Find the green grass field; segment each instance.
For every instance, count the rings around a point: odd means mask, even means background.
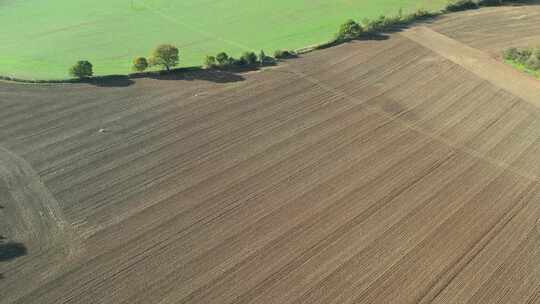
[[[153,47],[161,43],[173,43],[181,49],[181,66],[200,65],[206,55],[224,51],[236,56],[246,50],[258,51],[262,49],[271,54],[275,49],[295,49],[323,42],[332,37],[339,25],[349,18],[360,20],[367,17],[375,17],[381,14],[395,14],[401,7],[405,13],[420,8],[433,10],[442,8],[447,0],[275,0],[271,1],[225,0],[217,1],[191,0],[0,0],[0,18],[3,22],[0,32],[0,75],[31,79],[55,79],[68,78],[68,68],[78,60],[85,59],[93,62],[95,75],[130,73],[132,57],[149,55]]]

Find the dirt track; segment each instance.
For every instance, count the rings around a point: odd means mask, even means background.
[[[540,107],[540,81],[531,77],[498,60],[492,58],[485,52],[467,46],[457,41],[423,26],[418,26],[403,32],[404,36],[433,51],[447,59],[475,74],[479,77],[488,81],[494,85],[518,97],[527,102]]]
[[[245,74],[192,74],[187,79],[165,80],[143,79],[125,87],[62,86],[40,87],[0,84],[0,146],[25,159],[60,206],[64,219],[77,235],[65,240],[82,240],[71,262],[59,267],[50,250],[30,251],[28,255],[0,264],[0,303],[441,303],[536,303],[540,301],[540,108],[487,79],[409,38],[409,33],[395,33],[386,40],[357,42],[313,53],[271,69]],[[476,28],[485,13],[510,19],[521,15],[520,26],[540,24],[540,6],[478,10],[475,21],[466,13],[452,15],[427,26],[455,40],[490,54],[500,46],[493,39],[471,45],[473,30],[462,37],[451,32],[468,24]],[[519,44],[524,39],[514,33],[509,45]],[[53,268],[48,276],[35,274]],[[496,30],[506,36],[504,26]]]

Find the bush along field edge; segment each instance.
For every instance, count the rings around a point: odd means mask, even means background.
[[[83,60],[78,61],[70,68],[69,73],[74,78],[53,80],[33,80],[0,75],[0,80],[24,83],[47,84],[106,82],[112,80],[141,78],[162,75],[166,73],[173,73],[178,74],[211,69],[218,70],[228,70],[237,71],[275,65],[281,60],[295,58],[302,54],[339,45],[354,40],[367,40],[376,39],[383,34],[398,31],[415,23],[424,21],[448,13],[481,8],[487,6],[499,6],[514,3],[527,3],[535,0],[450,0],[444,9],[437,11],[430,11],[419,9],[412,13],[404,14],[400,8],[398,14],[391,16],[382,15],[374,19],[365,19],[359,22],[351,19],[346,21],[339,28],[334,38],[327,42],[294,50],[276,50],[272,56],[268,56],[262,49],[258,54],[251,51],[245,52],[237,59],[224,52],[213,55],[207,55],[204,61],[204,65],[176,68],[180,60],[180,53],[177,47],[169,44],[164,44],[157,46],[149,57],[135,57],[132,66],[134,73],[127,74],[93,76],[93,66],[89,61]],[[540,72],[530,68],[525,64],[512,59],[508,59],[504,56],[506,62],[515,66],[519,69],[538,76]],[[153,67],[158,70],[145,71]]]
[[[533,76],[540,79],[540,48],[517,48],[513,47],[508,49],[503,52],[503,58],[505,62],[511,65],[520,71],[524,72]]]

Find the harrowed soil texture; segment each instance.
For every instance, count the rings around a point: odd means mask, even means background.
[[[504,64],[499,53],[511,46],[530,46],[540,41],[540,5],[482,9],[449,15],[428,23],[370,41],[357,41],[304,55],[274,67],[243,73],[202,71],[161,79],[146,78],[105,86],[82,84],[42,86],[0,83],[0,233],[3,243],[21,243],[20,252],[0,260],[0,304],[112,303],[117,304],[180,303],[228,304],[233,303],[538,303],[540,299],[540,115],[537,80]]]

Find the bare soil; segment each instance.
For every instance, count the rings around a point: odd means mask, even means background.
[[[194,73],[180,79],[140,79],[124,86],[34,86],[0,83],[0,146],[18,161],[3,167],[2,181],[19,166],[26,168],[19,184],[2,191],[7,197],[28,183],[40,199],[33,210],[53,208],[55,216],[40,218],[45,223],[55,217],[67,233],[57,234],[59,225],[39,226],[41,235],[63,235],[61,242],[35,247],[40,241],[25,234],[23,226],[1,225],[6,238],[33,247],[26,255],[0,263],[0,303],[116,303],[536,303],[540,302],[540,108],[518,89],[531,87],[517,83],[517,90],[491,78],[500,65],[480,71],[452,57],[494,53],[535,36],[531,33],[519,34],[515,27],[533,28],[540,23],[540,6],[532,5],[453,14],[423,28],[390,35],[385,40],[353,42],[281,63],[278,67],[242,74]],[[0,219],[19,217],[16,200],[1,201]],[[508,37],[504,45],[495,39],[481,39],[487,30]],[[467,24],[480,29],[458,35]]]

